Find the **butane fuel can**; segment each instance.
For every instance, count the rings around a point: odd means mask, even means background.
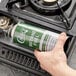
[[[48,51],[52,50],[56,43],[59,36],[59,34],[54,32],[50,31],[40,28],[33,26],[29,24],[23,23],[17,23],[12,30],[11,35],[12,38],[14,43],[17,43],[21,45],[22,46],[32,48],[34,50],[35,49],[39,49],[41,51]]]

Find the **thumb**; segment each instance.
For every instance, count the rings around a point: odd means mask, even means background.
[[[35,56],[39,62],[42,60],[45,54],[44,53],[46,52],[40,52],[36,50],[35,49],[34,54]]]
[[[62,49],[67,39],[67,37],[65,33],[63,33],[65,32],[61,33],[56,44],[55,49]]]

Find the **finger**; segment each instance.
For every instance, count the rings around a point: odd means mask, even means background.
[[[35,49],[34,54],[35,56],[40,63],[41,57],[42,59],[42,55],[41,52],[40,52],[36,50]]]
[[[66,41],[67,37],[65,33],[61,33],[56,44],[55,49],[59,49],[63,48],[64,45]]]
[[[34,54],[39,62],[41,63],[48,55],[48,53],[46,52],[40,52],[36,50],[35,49]]]
[[[45,70],[44,66],[41,64],[40,63],[40,67],[44,70]]]

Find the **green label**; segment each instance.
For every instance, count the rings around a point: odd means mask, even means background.
[[[16,43],[17,43],[25,47],[29,47],[33,49],[37,49],[45,51],[45,50],[49,50],[54,47],[55,44],[57,40],[58,36],[58,34],[51,32],[50,31],[35,27],[27,24],[19,23],[18,22],[17,26],[14,31],[13,38],[13,42]]]
[[[34,49],[39,48],[41,38],[43,34],[44,33],[37,32],[36,30],[30,29],[25,27],[25,28],[21,26],[17,26],[17,28],[15,29],[13,41],[16,43],[22,44],[22,45],[33,48]]]

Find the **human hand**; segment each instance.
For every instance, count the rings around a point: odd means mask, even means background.
[[[41,68],[45,70],[54,76],[70,76],[66,73],[70,71],[71,71],[71,70],[67,64],[67,58],[65,54],[64,49],[63,47],[67,38],[65,33],[61,33],[57,42],[56,45],[53,50],[51,50],[48,52],[40,52],[36,50],[35,51],[34,53],[37,59],[40,63]]]

